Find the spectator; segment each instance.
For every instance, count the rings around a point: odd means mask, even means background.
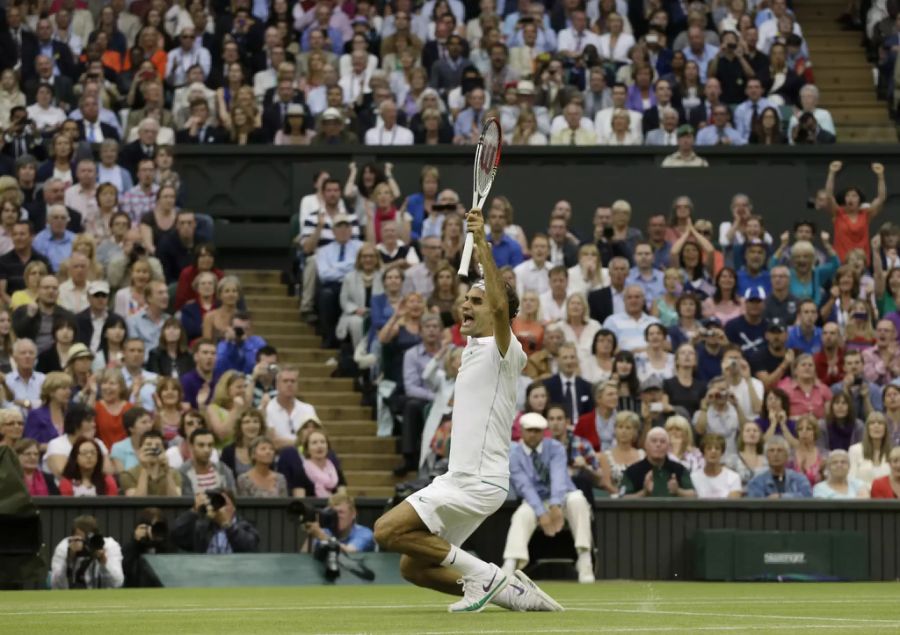
[[[847,392],[837,392],[829,403],[825,420],[821,431],[825,438],[822,444],[829,450],[841,449],[846,450],[853,444],[861,441],[864,433],[864,424],[856,415],[851,394]]]
[[[896,499],[900,498],[900,447],[893,447],[889,454],[890,474],[876,479],[872,482],[871,489],[871,497],[881,499]]]
[[[805,300],[800,303],[798,310],[798,317],[797,324],[788,330],[787,347],[799,352],[813,355],[819,353],[822,349],[822,329],[816,325],[818,315],[815,302],[811,300]]]
[[[46,496],[59,494],[54,475],[40,470],[40,451],[37,441],[30,439],[20,439],[15,442],[14,446],[22,471],[23,480],[30,496]],[[8,439],[8,433],[1,439],[5,444]]]
[[[74,318],[65,315],[61,315],[53,319],[51,329],[51,342],[50,347],[40,354],[36,365],[42,372],[46,373],[62,371],[68,363],[70,352],[74,343],[75,333],[77,329],[77,324]]]
[[[152,397],[156,408],[154,412],[156,427],[162,434],[166,444],[171,444],[176,442],[179,429],[181,423],[182,407],[184,400],[183,390],[179,381],[171,376],[161,376],[155,380],[156,387]]]
[[[22,416],[18,409],[12,408],[5,408],[0,411],[0,447],[7,447],[12,449],[23,436],[23,431],[25,424]]]
[[[683,291],[675,302],[675,312],[677,316],[677,322],[673,326],[668,328],[669,337],[675,349],[685,343],[692,343],[698,340],[704,330],[699,319],[700,298],[691,291]],[[681,272],[677,270],[679,281],[683,279]]]
[[[569,274],[567,267],[558,265],[551,268],[548,273],[549,289],[540,295],[539,299],[545,326],[552,323],[561,322],[565,319],[565,308],[568,291]]]
[[[581,293],[576,292],[569,295],[565,303],[565,320],[560,323],[560,327],[567,342],[573,343],[576,347],[581,368],[586,368],[593,357],[590,347],[593,343],[596,333],[602,329],[600,323],[589,317],[587,302]]]
[[[42,353],[53,346],[52,325],[57,319],[64,318],[74,321],[74,315],[57,304],[59,284],[55,276],[49,275],[42,278],[39,285],[37,303],[21,306],[13,313],[13,328],[18,338],[28,338],[36,342],[38,352]]]
[[[140,454],[143,435],[154,428],[154,419],[150,412],[140,407],[133,407],[122,415],[122,425],[127,435],[124,439],[112,445],[110,454],[116,474],[120,474],[139,465]]]
[[[635,352],[643,350],[644,346],[644,332],[650,324],[657,323],[657,319],[648,315],[645,311],[647,305],[643,289],[638,285],[627,285],[623,295],[624,313],[613,313],[603,322],[603,327],[613,332],[616,336],[620,349]]]
[[[296,395],[299,370],[294,366],[282,366],[278,371],[276,377],[276,396],[268,402],[265,412],[267,425],[277,449],[293,445],[297,434],[303,424],[310,418],[318,420],[314,407],[297,399]]]
[[[40,406],[28,412],[23,435],[37,441],[41,444],[41,450],[45,451],[49,442],[64,432],[64,424],[65,414],[72,395],[72,380],[69,374],[58,372],[51,372],[43,379],[40,391]]]
[[[121,473],[119,477],[125,496],[179,496],[181,492],[181,474],[176,470],[168,466],[164,452],[164,442],[162,434],[155,430],[148,430],[141,435],[137,459],[137,465]]]
[[[613,368],[615,351],[618,345],[616,337],[612,332],[605,329],[600,329],[595,333],[591,348],[593,355],[585,361],[581,368],[581,374],[588,381],[593,384],[603,383],[610,378]]]
[[[165,377],[180,378],[195,368],[193,358],[188,349],[186,332],[180,321],[174,317],[169,317],[162,325],[157,346],[151,349],[147,358],[146,368],[150,372]]]
[[[801,474],[786,467],[789,455],[789,444],[783,437],[776,436],[769,439],[765,445],[768,468],[762,471],[747,484],[747,497],[752,498],[767,498],[772,499],[795,498],[810,498],[813,494],[808,480]]]
[[[664,380],[663,386],[668,402],[671,406],[684,408],[689,413],[695,412],[699,408],[700,404],[706,393],[706,383],[696,376],[697,360],[697,355],[694,347],[689,344],[683,344],[676,349],[674,360],[674,372],[673,376]]]
[[[661,167],[708,167],[708,162],[694,152],[694,133],[693,128],[686,124],[678,127],[676,131],[678,148],[677,151],[667,156],[661,163]]]
[[[654,267],[654,257],[652,247],[649,243],[640,242],[635,245],[633,250],[635,263],[626,281],[627,286],[639,286],[643,291],[644,297],[648,306],[652,304],[665,293],[664,282],[664,274]]]
[[[126,319],[138,313],[146,306],[146,296],[149,283],[155,278],[151,262],[145,257],[139,257],[130,262],[130,277],[127,286],[122,286],[116,293],[114,303],[114,311]]]
[[[206,427],[206,420],[203,414],[196,410],[188,410],[181,413],[177,436],[171,442],[166,452],[167,462],[172,469],[180,469],[184,463],[192,458],[192,448],[189,439],[194,430]],[[218,452],[214,447],[209,461],[216,464],[220,458]]]
[[[117,203],[119,196],[131,190],[134,184],[130,173],[124,168],[118,164],[119,142],[114,138],[106,136],[100,145],[99,156],[100,160],[97,165],[98,201],[98,208],[102,207],[102,202],[99,198],[100,189],[99,185],[108,184],[114,186]],[[98,231],[102,231],[102,227],[98,227]]]
[[[251,465],[250,469],[239,476],[237,480],[238,493],[243,496],[257,498],[288,497],[287,483],[284,476],[272,469],[276,457],[274,444],[267,438],[263,436],[259,436],[250,443],[248,452]]]
[[[617,382],[610,381],[596,383],[593,390],[594,402],[594,409],[578,417],[577,424],[574,429],[574,434],[590,443],[595,451],[616,446],[616,435],[618,416],[617,409],[619,393]]]
[[[737,294],[737,275],[733,269],[726,267],[718,272],[715,277],[715,291],[712,297],[708,297],[703,301],[701,308],[703,316],[707,318],[713,317],[720,321],[723,325],[727,325],[730,321],[740,316],[743,309],[740,297]]]
[[[183,463],[179,469],[181,477],[183,495],[191,496],[214,489],[228,489],[235,486],[234,477],[230,469],[223,463],[212,460],[217,453],[214,446],[215,438],[212,432],[205,428],[195,428],[189,435],[190,451],[190,458]]]
[[[832,399],[831,390],[816,377],[814,358],[808,354],[800,354],[795,357],[791,369],[791,376],[782,380],[778,385],[788,395],[790,402],[790,416],[796,417],[810,412],[820,419],[824,417],[826,403]]]
[[[338,468],[329,455],[331,450],[330,441],[323,430],[312,430],[306,437],[303,449],[303,468],[307,477],[313,484],[316,497],[326,498],[343,489]]]
[[[885,387],[882,392],[884,405],[884,411],[889,425],[888,434],[891,438],[892,445],[896,445],[900,446],[900,384],[895,383]]]
[[[185,395],[185,399],[193,408],[204,407],[210,403],[220,375],[215,372],[216,358],[216,344],[211,340],[201,338],[195,342],[193,347],[194,361],[194,369],[182,376],[181,381]]]
[[[15,370],[8,374],[5,382],[11,391],[14,398],[14,403],[25,416],[34,405],[40,402],[42,386],[45,380],[45,375],[34,370],[37,354],[37,349],[33,341],[27,338],[18,338],[13,346],[13,360],[15,364]]]
[[[736,441],[738,429],[741,429],[746,419],[744,412],[738,405],[734,394],[729,391],[727,379],[723,376],[718,376],[710,380],[705,398],[701,402],[700,409],[694,415],[694,426],[696,431],[700,436],[709,432],[722,435],[727,440],[726,456],[737,453]]]
[[[813,415],[807,414],[799,417],[796,424],[797,436],[797,443],[794,447],[793,457],[788,463],[788,468],[803,474],[809,480],[811,487],[823,479],[823,470],[825,466],[825,452],[820,448],[819,439],[821,434],[819,420]]]
[[[878,194],[868,207],[861,207],[864,203],[861,191],[855,186],[849,187],[841,197],[843,206],[840,206],[834,196],[834,183],[836,175],[843,167],[841,162],[835,161],[830,164],[825,186],[826,204],[825,211],[832,214],[835,240],[834,249],[841,261],[845,262],[851,249],[860,248],[864,250],[868,261],[870,256],[870,244],[869,223],[882,209],[887,196],[883,165],[879,163],[872,163],[871,168],[878,181]]]
[[[822,382],[829,386],[840,380],[843,366],[844,348],[838,323],[831,321],[826,321],[822,328],[822,349],[814,355],[817,375]]]
[[[137,164],[137,172],[136,183],[132,188],[125,191],[121,201],[120,210],[128,215],[134,225],[146,214],[153,211],[156,205],[157,193],[161,187],[154,182],[155,174],[155,164],[151,156],[140,160]]]
[[[357,254],[363,244],[352,236],[351,218],[345,214],[338,214],[334,219],[334,241],[324,246],[320,246],[316,254],[316,268],[318,275],[317,305],[320,322],[325,327],[324,343],[330,348],[335,348],[337,344],[336,337],[330,325],[336,325],[340,314],[339,297],[341,280],[353,270]]]
[[[537,413],[530,413],[522,417],[523,440],[511,448],[511,478],[516,491],[524,500],[513,516],[504,551],[504,572],[513,571],[529,561],[527,543],[539,523],[546,536],[554,536],[562,529],[565,519],[571,528],[578,557],[576,564],[580,583],[592,583],[594,579],[591,557],[590,508],[582,492],[576,488],[568,474],[566,449],[558,440],[544,438],[544,432],[547,428],[547,420]]]
[[[25,288],[24,271],[25,267],[33,261],[42,261],[49,269],[50,263],[45,256],[33,250],[33,227],[28,221],[20,221],[13,225],[11,237],[14,249],[0,257],[0,296],[8,305],[14,293]]]
[[[646,457],[626,469],[621,480],[621,493],[624,498],[665,497],[692,498],[696,497],[688,470],[680,463],[673,461],[668,457],[669,443],[668,435],[663,428],[654,428],[647,432],[645,444]]]
[[[179,548],[189,552],[207,554],[253,553],[258,551],[260,538],[257,530],[250,522],[237,516],[234,500],[233,489],[227,488],[211,487],[188,494],[194,498],[194,508],[178,516],[172,529],[173,540]],[[212,504],[211,498],[214,494],[222,498],[225,504],[218,508]]]
[[[114,496],[119,492],[115,479],[111,476],[103,473],[103,464],[100,446],[97,440],[80,438],[73,443],[73,447],[59,481],[59,490],[61,495],[66,496],[88,497],[101,496]]]
[[[261,337],[253,333],[252,316],[247,312],[236,312],[231,320],[231,325],[225,332],[225,337],[217,344],[216,373],[222,373],[228,370],[235,370],[249,375],[254,369],[257,352],[266,345],[266,341]]]
[[[702,468],[704,464],[703,454],[694,446],[693,441],[694,432],[688,419],[678,414],[674,414],[667,417],[664,428],[669,436],[670,442],[669,457],[685,466],[692,473]]]
[[[264,411],[267,404],[276,395],[275,384],[276,375],[278,370],[278,353],[274,346],[266,345],[258,350],[256,356],[256,364],[248,380],[253,386],[253,407],[259,408]]]
[[[707,434],[702,437],[701,442],[704,463],[702,468],[692,471],[690,477],[698,498],[703,499],[714,499],[739,498],[743,495],[741,479],[738,474],[723,464],[722,459],[725,453],[726,441],[721,435],[713,434]]]
[[[267,428],[263,412],[252,408],[245,407],[237,415],[234,427],[233,441],[222,450],[222,460],[232,471],[238,477],[251,470],[253,466],[250,449],[253,442],[258,438],[267,436]]]
[[[751,239],[735,248],[735,252],[740,251],[744,262],[737,272],[738,282],[738,293],[742,295],[752,288],[761,288],[765,295],[761,298],[765,301],[772,292],[771,273],[766,269],[767,259],[767,248],[766,243],[758,239]],[[740,260],[739,256],[736,252],[734,260]]]
[[[202,338],[214,340],[222,339],[227,331],[232,325],[233,316],[237,313],[242,291],[240,281],[236,276],[228,275],[220,279],[216,286],[216,297],[218,301],[216,308],[205,313],[203,317],[202,328]]]
[[[176,203],[177,195],[177,189],[171,182],[162,183],[156,194],[156,203],[151,211],[146,212],[140,217],[139,226],[141,242],[149,255],[155,256],[158,248],[166,239],[173,238],[177,235],[176,225],[177,217]]]
[[[113,312],[107,318],[100,333],[100,345],[91,368],[95,373],[106,368],[120,368],[124,355],[124,342],[127,336],[127,325],[124,319]]]
[[[217,447],[222,447],[231,440],[239,413],[250,399],[252,394],[252,387],[247,384],[245,376],[238,371],[228,370],[221,374],[215,388],[211,403],[207,407],[206,411],[209,428],[217,437]]]
[[[566,412],[567,419],[575,421],[592,410],[594,406],[592,396],[591,385],[577,374],[579,361],[576,345],[567,342],[559,348],[559,372],[543,381],[547,388],[550,402],[562,404]]]
[[[593,145],[597,144],[597,138],[592,126],[585,125],[582,105],[573,101],[566,106],[562,112],[567,126],[550,135],[550,145],[562,145],[577,146]],[[612,132],[616,132],[614,126]]]
[[[337,520],[336,535],[329,529],[320,527],[318,522],[309,523],[305,525],[306,532],[317,541],[326,541],[333,536],[337,539],[341,551],[345,553],[353,553],[370,552],[375,550],[375,542],[372,530],[357,523],[357,512],[353,498],[345,494],[335,494],[328,498],[328,507],[336,512]]]
[[[103,547],[95,551],[89,547],[90,540],[96,536],[102,536],[95,518],[89,515],[80,515],[73,520],[72,534],[64,539],[55,547],[52,559],[50,575],[50,585],[52,589],[83,589],[120,588],[124,582],[121,547],[117,541],[110,537],[103,537]]]
[[[207,315],[216,309],[216,291],[218,280],[215,273],[211,271],[202,271],[196,276],[192,283],[194,298],[189,300],[181,308],[181,322],[190,343],[202,336],[202,324]]]
[[[390,98],[381,103],[379,107],[380,122],[366,132],[364,141],[366,145],[388,146],[407,145],[413,145],[413,132],[398,123],[397,111],[397,104]]]
[[[755,123],[760,117],[764,110],[775,105],[763,96],[763,88],[762,83],[758,77],[749,77],[746,82],[745,91],[747,99],[738,105],[734,112],[735,128],[745,142],[749,139],[750,133]]]
[[[654,323],[646,327],[644,334],[646,345],[645,350],[635,355],[638,377],[642,381],[654,376],[658,377],[661,381],[671,378],[675,372],[674,355],[666,351],[668,340],[668,332],[662,324]]]
[[[157,256],[163,267],[166,283],[171,284],[178,282],[181,271],[195,263],[194,253],[197,229],[197,223],[193,210],[183,209],[178,211],[175,221],[175,233],[167,233],[160,239]]]
[[[791,266],[789,270],[790,274],[790,293],[797,298],[810,298],[817,306],[821,302],[822,288],[826,281],[832,278],[840,263],[837,255],[829,241],[831,236],[826,232],[821,232],[821,239],[829,256],[825,264],[813,267],[816,256],[816,250],[810,242],[803,240],[795,242],[790,251]],[[773,269],[780,259],[782,253],[787,246],[788,236],[786,231],[781,238],[781,245],[770,260],[770,265]],[[773,291],[775,290],[774,277],[773,278]]]
[[[719,104],[712,108],[712,123],[704,127],[698,132],[696,142],[697,146],[713,146],[717,145],[734,146],[739,146],[743,145],[747,142],[731,124],[729,120],[730,116],[730,111],[727,105],[723,104]]]
[[[881,319],[876,326],[876,341],[874,346],[866,349],[862,352],[864,368],[864,377],[869,381],[883,386],[900,377],[900,343],[897,338],[897,332],[894,323],[887,319]]]
[[[145,305],[142,309],[128,318],[128,328],[130,339],[140,339],[144,344],[145,359],[148,352],[159,342],[162,331],[163,325],[171,316],[166,312],[169,302],[168,291],[164,282],[152,279],[144,289]]]
[[[199,293],[196,287],[196,278],[202,273],[213,273],[216,278],[213,284],[213,292],[215,288],[215,283],[224,276],[224,272],[215,266],[216,251],[214,245],[207,243],[199,243],[194,246],[192,263],[182,268],[179,274],[174,306],[176,310],[180,309],[190,300],[199,300]]]
[[[69,278],[60,284],[58,300],[59,305],[75,314],[88,309],[89,305],[87,290],[90,264],[90,258],[83,253],[75,251],[67,261],[62,264],[67,270]]]
[[[869,498],[869,488],[863,483],[857,479],[848,478],[850,465],[848,455],[845,450],[834,450],[828,457],[826,461],[827,478],[813,486],[813,498],[838,499]]]

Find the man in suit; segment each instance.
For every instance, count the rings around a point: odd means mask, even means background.
[[[578,249],[578,245],[569,238],[568,225],[566,219],[559,216],[554,215],[551,219],[548,230],[548,235],[550,238],[550,258],[551,264],[555,266],[562,265],[568,268],[576,265],[578,260],[577,255]]]
[[[61,75],[73,80],[75,76],[75,62],[71,51],[67,45],[53,39],[53,27],[48,17],[37,20],[36,31],[37,37],[35,41],[29,41],[27,48],[23,40],[22,57],[22,77],[27,80],[37,76],[35,61],[39,55],[47,57],[53,65],[54,75]]]
[[[64,183],[60,179],[52,178],[45,181],[43,188],[32,203],[26,206],[29,216],[29,220],[36,234],[45,228],[48,208],[54,205],[65,205],[65,196],[66,188]],[[80,212],[70,207],[66,206],[69,216],[69,222],[66,229],[77,234],[83,231],[82,222],[83,218]]]
[[[80,104],[80,110],[82,115],[82,119],[78,123],[80,131],[80,137],[92,144],[98,144],[108,139],[119,141],[120,137],[118,131],[112,126],[106,123],[100,122],[100,108],[98,98],[92,94],[85,94],[82,98]]]
[[[157,147],[156,142],[156,138],[159,132],[160,126],[159,122],[155,119],[151,118],[146,118],[138,124],[138,139],[124,146],[120,154],[120,164],[131,172],[133,178],[136,178],[136,172],[138,164],[142,159],[154,159],[156,154]]]
[[[446,59],[449,55],[449,38],[456,31],[457,21],[453,13],[447,13],[435,22],[435,39],[427,42],[422,51],[422,65],[430,74],[435,63],[441,60]],[[461,54],[463,58],[468,58],[469,54],[469,47],[466,41],[462,40],[463,48]]]
[[[555,536],[568,523],[578,556],[576,567],[579,583],[591,583],[595,581],[591,560],[592,535],[590,506],[582,491],[576,488],[569,474],[568,448],[557,439],[544,437],[549,422],[541,414],[534,412],[521,416],[522,440],[510,447],[510,479],[517,493],[523,500],[511,519],[503,555],[504,560],[503,571],[509,575],[519,568],[524,568],[529,559],[528,544],[538,524],[546,536]]]
[[[567,342],[559,348],[558,362],[559,372],[544,380],[544,384],[547,390],[550,403],[560,403],[566,411],[566,417],[575,422],[579,417],[594,409],[594,404],[591,384],[578,375],[579,363],[577,351],[575,344],[571,342]]]
[[[679,123],[679,114],[673,107],[667,106],[660,109],[662,119],[661,126],[651,130],[647,133],[644,144],[650,146],[673,146],[677,145],[677,135],[676,131]]]
[[[23,22],[20,6],[9,1],[6,5],[5,24],[0,25],[9,37],[0,37],[0,52],[4,53],[0,58],[0,68],[19,66],[23,58],[23,50],[27,52],[36,50],[37,44],[35,36]]]
[[[262,120],[263,127],[270,141],[274,139],[275,133],[283,127],[287,112],[288,105],[292,103],[297,103],[302,104],[304,101],[302,93],[294,88],[293,80],[285,78],[281,78],[278,82],[275,96],[270,105],[264,110]]]
[[[226,132],[220,127],[211,124],[209,120],[209,107],[207,101],[203,98],[197,98],[190,103],[190,116],[184,127],[176,132],[176,144],[214,144],[225,143],[227,138]]]
[[[610,281],[610,286],[588,292],[587,298],[590,317],[596,320],[602,324],[612,313],[624,312],[624,295],[625,283],[630,271],[628,259],[622,257],[615,257],[610,260],[608,268]]]
[[[445,96],[452,90],[460,85],[463,71],[469,65],[469,61],[464,55],[463,39],[457,35],[451,35],[446,41],[446,56],[438,60],[432,65],[430,75],[430,85]]]
[[[48,84],[52,87],[55,100],[63,110],[68,110],[75,102],[72,79],[63,75],[54,75],[54,68],[53,61],[45,55],[38,55],[33,61],[36,75],[25,81],[24,90],[29,103],[34,103],[38,86],[43,83]]]
[[[680,104],[676,104],[673,100],[673,90],[670,82],[665,79],[658,80],[654,89],[657,102],[656,106],[645,111],[643,115],[642,124],[645,137],[649,131],[659,128],[662,120],[662,112],[665,107],[671,107],[675,109],[678,115],[679,122],[683,122],[684,118],[684,114]]]
[[[85,344],[94,354],[98,351],[101,343],[100,337],[103,325],[111,314],[108,307],[110,290],[109,283],[104,280],[97,280],[89,283],[87,289],[89,307],[75,315],[78,329],[75,341]]]

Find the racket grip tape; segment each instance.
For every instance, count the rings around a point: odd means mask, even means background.
[[[470,232],[467,232],[462,252],[459,270],[457,275],[461,276],[468,277],[472,253],[474,246],[474,234]]]

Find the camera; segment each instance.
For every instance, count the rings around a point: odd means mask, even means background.
[[[336,538],[332,537],[327,541],[321,542],[315,551],[314,557],[325,565],[325,577],[327,581],[332,582],[340,576],[340,570],[338,561],[338,557],[340,553],[340,546]]]
[[[198,512],[202,515],[207,515],[210,508],[214,512],[224,508],[227,502],[223,494],[218,490],[207,490],[206,493],[209,500],[209,505],[200,505]]]
[[[612,226],[608,226],[603,228],[602,235],[605,240],[612,240],[614,234],[614,230]]]
[[[165,520],[158,520],[149,525],[148,533],[138,542],[142,545],[157,545],[165,542],[168,534],[168,526]]]
[[[861,376],[856,376],[853,383],[854,386],[860,386],[862,385],[864,380],[863,376],[859,375]]]
[[[279,372],[279,368],[277,364],[269,364],[267,367],[267,372],[271,375],[275,375]]]
[[[239,340],[243,339],[245,335],[245,329],[242,327],[237,326],[233,328],[233,329],[235,336],[236,339]]]
[[[737,43],[735,42],[730,42],[726,44],[726,48],[733,51],[737,49],[738,47]]]
[[[333,534],[337,534],[338,524],[337,512],[329,507],[325,507],[319,508],[306,506],[303,501],[297,500],[289,502],[288,509],[288,513],[297,518],[298,522],[305,523],[317,523],[324,530]]]
[[[432,204],[432,210],[439,213],[444,213],[453,212],[457,210],[457,205],[452,203],[448,204]]]
[[[714,399],[719,400],[727,398],[728,393],[726,392],[718,391],[710,394],[711,398]]]
[[[105,540],[103,535],[98,533],[89,534],[83,541],[81,552],[85,556],[91,558],[95,557],[97,552],[103,550],[105,546]]]

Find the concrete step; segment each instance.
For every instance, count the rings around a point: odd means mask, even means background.
[[[874,92],[875,88],[871,74],[850,74],[839,72],[821,72],[816,74],[816,82],[821,91],[825,92],[829,92],[833,90],[842,90],[849,88],[865,89]]]
[[[296,349],[312,349],[320,347],[323,339],[317,335],[309,333],[290,334],[288,335],[274,333],[276,334],[267,334],[266,339],[269,344],[276,347],[279,351],[289,348]]]
[[[254,320],[254,329],[259,332],[264,332],[269,335],[307,335],[314,334],[314,330],[310,326],[305,324],[300,319],[286,320],[271,320],[267,314],[261,314],[258,318]]]
[[[397,454],[348,454],[339,456],[343,470],[364,470],[391,471],[400,464],[400,456]]]
[[[898,140],[898,132],[896,128],[893,124],[878,125],[870,124],[857,126],[846,125],[838,130],[839,137],[839,141],[844,142],[877,143],[885,143],[896,144]]]
[[[329,378],[331,374],[334,370],[334,366],[328,366],[319,362],[314,362],[298,361],[298,356],[284,356],[287,357],[286,361],[298,367],[299,371],[299,375],[301,379],[307,378]]]
[[[242,290],[245,294],[282,296],[288,299],[287,288],[277,280],[273,281],[249,281],[245,283],[242,280]]]
[[[289,361],[300,361],[306,363],[319,363],[324,364],[327,360],[338,357],[336,349],[302,348],[278,347],[279,357]],[[330,367],[331,371],[335,367]]]
[[[301,319],[298,306],[290,306],[278,308],[272,307],[261,307],[253,310],[262,319],[273,321],[293,321],[299,324],[306,324]],[[279,306],[284,304],[283,299],[279,298]],[[260,297],[267,297],[265,296],[257,296]],[[291,298],[287,298],[289,301]]]
[[[353,392],[353,378],[316,378],[301,378],[298,382],[298,391],[307,394],[317,392],[338,391]]]
[[[361,398],[361,394],[351,391],[347,392],[325,391],[306,391],[306,395],[310,398],[316,407],[329,405],[330,406],[355,405],[359,403]]]
[[[805,36],[809,47],[812,60],[816,62],[815,51],[827,51],[834,54],[849,54],[863,56],[864,51],[860,44],[859,36],[855,36],[852,40],[848,40],[827,35],[811,34]],[[818,67],[816,67],[816,73],[818,74]]]
[[[344,471],[348,484],[355,486],[387,486],[392,487],[396,484],[409,479],[405,478],[399,478],[394,476],[392,472],[366,470],[366,471]]]
[[[396,443],[395,439],[391,437],[381,438],[373,436],[343,436],[332,439],[334,449],[340,457],[342,453],[377,453],[392,454],[396,452]]]
[[[353,437],[364,436],[367,438],[374,438],[376,433],[377,427],[374,421],[352,421],[340,420],[338,421],[330,421],[328,424],[328,431],[329,437],[333,439],[346,436]]]
[[[845,107],[849,108],[858,107],[869,107],[879,105],[886,108],[884,102],[877,99],[874,91],[844,93],[839,90],[828,95],[821,100],[821,107],[830,110],[834,108]]]
[[[320,407],[315,404],[315,396],[310,396],[310,403],[316,407],[317,415],[327,427],[329,421],[342,420],[366,420],[370,418],[372,414],[372,409],[368,407],[356,405],[338,406],[333,406],[325,405]]]
[[[276,283],[281,284],[281,272],[276,270],[257,270],[235,269],[229,269],[228,273],[239,277],[243,283],[264,283],[269,284]]]
[[[274,294],[250,293],[244,292],[244,298],[245,302],[250,310],[261,311],[268,309],[299,309],[299,299],[296,297],[291,297],[281,294],[278,295]]]
[[[357,487],[350,484],[348,487],[348,493],[355,498],[378,498],[387,500],[393,497],[395,493],[394,487],[362,486]]]
[[[835,108],[831,110],[832,117],[838,127],[844,124],[861,124],[870,123],[881,120],[886,114],[886,108],[882,105],[873,105],[875,106],[848,108]]]

